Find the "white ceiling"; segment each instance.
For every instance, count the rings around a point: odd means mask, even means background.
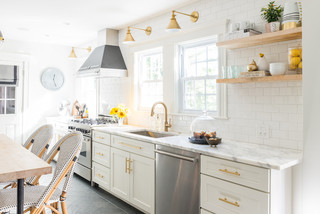
[[[0,8],[0,29],[6,39],[41,42],[73,46],[81,44],[96,38],[98,31],[104,28],[120,29],[130,24],[136,23],[153,15],[158,15],[186,4],[196,1],[197,0],[12,0],[6,1],[2,0]]]

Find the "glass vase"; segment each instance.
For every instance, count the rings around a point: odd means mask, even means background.
[[[123,126],[124,118],[118,118],[118,124],[119,126]]]

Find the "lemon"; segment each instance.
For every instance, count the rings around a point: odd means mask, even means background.
[[[299,69],[302,69],[302,62],[300,62],[298,66]]]
[[[300,63],[301,59],[298,57],[292,57],[290,60],[290,64],[293,65],[298,65]]]
[[[290,69],[293,70],[297,69],[297,65],[293,64],[290,64]]]
[[[298,57],[300,54],[300,50],[298,49],[293,49],[289,51],[289,55],[293,57]]]

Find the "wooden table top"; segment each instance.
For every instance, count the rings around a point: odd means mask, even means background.
[[[52,171],[52,167],[44,161],[23,147],[23,146],[16,143],[6,136],[7,135],[0,134],[0,182],[4,182],[9,181],[41,175],[46,174],[50,174]]]

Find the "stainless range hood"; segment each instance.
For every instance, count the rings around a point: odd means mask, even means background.
[[[120,49],[118,45],[118,31],[110,29],[105,29],[98,32],[98,44],[101,45],[95,48],[88,58],[80,68],[76,74],[81,75],[89,76],[87,75],[93,75],[101,77],[127,77],[127,69]]]

